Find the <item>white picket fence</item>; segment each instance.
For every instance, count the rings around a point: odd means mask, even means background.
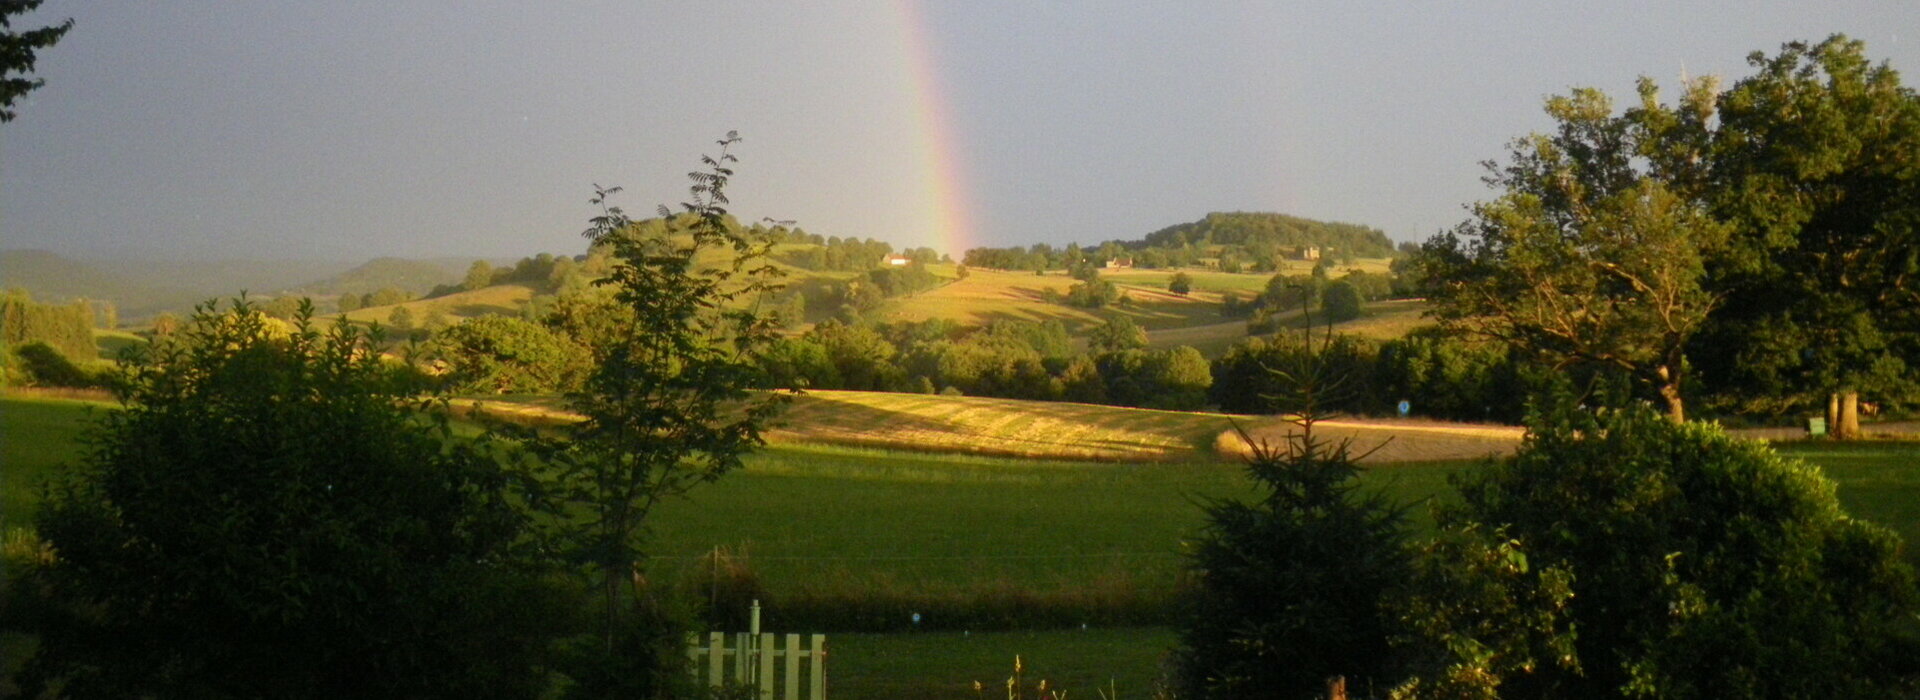
[[[766,634],[710,632],[703,643],[700,635],[689,635],[688,654],[693,663],[696,677],[703,676],[709,686],[718,687],[728,682],[758,688],[758,698],[766,700],[825,700],[825,634],[807,634],[804,647],[802,634]],[[806,695],[801,695],[802,675],[805,675]],[[776,689],[785,689],[776,696]]]
[[[731,634],[712,632],[707,635],[707,644],[701,645],[697,634],[688,637],[688,652],[697,678],[703,670],[709,687],[719,687],[730,681],[741,686],[756,688],[759,700],[775,700],[775,688],[785,688],[779,700],[803,700],[800,691],[802,659],[807,661],[807,700],[825,700],[825,636],[820,634],[808,635],[808,646],[802,647],[800,634],[777,635],[761,632],[761,605],[754,599],[749,609],[749,632]],[[776,659],[784,659],[783,683],[778,683],[775,675]],[[776,637],[784,637],[784,646],[776,647]],[[730,636],[735,641],[730,649],[726,643]]]

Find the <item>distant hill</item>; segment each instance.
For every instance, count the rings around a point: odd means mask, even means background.
[[[1148,234],[1144,240],[1145,244],[1158,247],[1178,248],[1188,243],[1196,244],[1265,245],[1286,247],[1313,246],[1336,249],[1360,258],[1383,258],[1394,256],[1394,243],[1383,231],[1359,224],[1320,221],[1278,213],[1248,212],[1212,212],[1198,221],[1173,225]]]
[[[370,293],[385,288],[398,288],[417,294],[423,294],[437,285],[461,281],[467,266],[472,263],[472,259],[442,259],[422,260],[383,257],[373,259],[356,267],[326,278],[300,285],[298,290],[312,294]]]
[[[422,294],[437,284],[459,280],[474,258],[439,258],[424,260],[378,259],[355,266],[351,261],[286,259],[276,260],[213,260],[75,259],[45,250],[0,250],[0,287],[24,287],[35,299],[54,303],[80,297],[115,302],[124,321],[137,323],[143,318],[164,311],[181,314],[204,300],[233,297],[244,291],[255,297],[274,297],[294,292],[320,296],[345,292],[365,293],[392,286]],[[302,285],[300,280],[319,280]]]
[[[43,250],[0,250],[0,286],[25,289],[34,299],[44,302],[62,302],[81,297],[112,301],[118,306],[122,319],[128,319],[170,309],[189,308],[196,300],[196,289],[184,284],[159,284],[144,276],[137,278]]]

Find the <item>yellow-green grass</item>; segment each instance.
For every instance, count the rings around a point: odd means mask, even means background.
[[[1375,340],[1391,340],[1403,337],[1414,329],[1435,323],[1424,315],[1432,307],[1423,299],[1400,299],[1369,302],[1363,305],[1362,315],[1357,318],[1332,324],[1333,331]],[[1304,327],[1307,319],[1296,311],[1282,318],[1288,327],[1296,330]],[[1312,318],[1316,331],[1325,327],[1325,315],[1316,313]]]
[[[1210,359],[1221,357],[1232,345],[1248,338],[1246,319],[1233,319],[1209,324],[1148,331],[1148,347],[1156,349],[1169,349],[1184,346],[1193,347]]]
[[[122,330],[115,330],[95,329],[93,333],[94,341],[101,357],[109,359],[115,358],[123,351],[131,348],[145,345],[148,341],[143,337],[131,332]]]
[[[857,391],[815,390],[794,397],[791,405],[777,417],[766,436],[770,443],[888,449],[901,451],[1063,460],[1130,461],[1185,461],[1213,459],[1218,435],[1236,425],[1255,425],[1266,418],[1214,413],[1170,411],[1089,404],[976,397]],[[454,409],[463,415],[475,409],[519,423],[554,423],[578,420],[553,396],[531,395],[454,399]]]
[[[1124,461],[1210,459],[1214,436],[1237,421],[1248,422],[1250,417],[1059,402],[1041,402],[994,398],[849,391],[812,391],[798,397],[768,436],[776,442],[833,444],[919,451],[1062,459],[1120,460]]]
[[[1058,271],[1036,276],[1033,272],[973,270],[968,277],[934,289],[888,301],[875,316],[884,320],[917,321],[944,319],[967,325],[980,325],[999,320],[1061,321],[1073,332],[1082,332],[1115,315],[1127,315],[1148,329],[1180,327],[1218,322],[1220,297],[1217,293],[1199,292],[1186,296],[1170,294],[1161,286],[1138,285],[1115,279],[1127,301],[1100,310],[1086,309],[1046,300],[1049,291],[1062,296],[1078,281]]]
[[[1244,273],[1232,273],[1203,268],[1183,268],[1161,269],[1127,268],[1101,270],[1102,277],[1116,282],[1164,288],[1175,274],[1184,273],[1188,275],[1195,290],[1215,292],[1263,292],[1274,274],[1299,275],[1310,274],[1317,262],[1290,260],[1284,262],[1279,270],[1272,272]],[[1365,258],[1356,260],[1352,265],[1335,264],[1329,271],[1332,278],[1356,271],[1380,274],[1388,273],[1391,258]]]
[[[416,325],[424,323],[431,314],[437,311],[455,320],[486,315],[517,314],[536,292],[532,287],[516,284],[501,284],[430,299],[420,299],[403,303],[362,308],[345,314],[349,321],[360,323],[376,322],[385,325],[396,307],[407,307]]]

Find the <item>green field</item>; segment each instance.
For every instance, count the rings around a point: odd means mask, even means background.
[[[1142,697],[1171,636],[1165,629],[1128,620],[1128,610],[1162,599],[1181,569],[1180,542],[1201,522],[1195,499],[1247,493],[1248,484],[1237,465],[1221,462],[1085,462],[936,455],[860,448],[782,445],[752,456],[746,469],[664,505],[653,522],[655,582],[672,585],[691,580],[700,555],[721,546],[740,558],[759,580],[769,629],[829,633],[834,653],[830,676],[836,697],[970,697],[973,679],[1002,690],[1013,654],[1025,654],[1032,679],[1050,677],[1076,697],[1091,697],[1110,674],[1127,697]],[[1920,542],[1920,443],[1855,443],[1783,443],[1781,451],[1818,463],[1840,484],[1840,496],[1852,514],[1893,527],[1908,542]],[[4,457],[5,524],[23,523],[35,497],[31,485],[80,452],[76,439],[88,408],[79,402],[0,398],[0,457]],[[1466,462],[1389,464],[1366,472],[1367,483],[1408,503],[1447,492],[1446,479]],[[911,612],[923,612],[925,632],[903,632]],[[1006,605],[1018,606],[1023,619],[1001,619]],[[1026,625],[1028,629],[987,632],[1002,622]],[[1417,527],[1427,527],[1423,508],[1414,510]]]

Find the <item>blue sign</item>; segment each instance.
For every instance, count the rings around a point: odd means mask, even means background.
[[[1410,402],[1403,399],[1397,403],[1397,410],[1399,417],[1404,418],[1408,417],[1410,412]]]

